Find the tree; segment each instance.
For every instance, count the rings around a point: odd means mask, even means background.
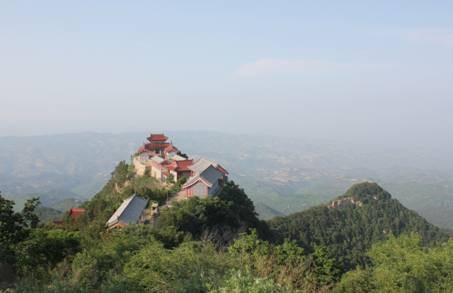
[[[15,259],[14,250],[15,245],[21,241],[25,238],[27,234],[27,230],[25,228],[24,219],[22,215],[14,211],[14,202],[10,200],[5,199],[0,192],[0,263],[14,264]]]
[[[36,214],[35,212],[36,208],[40,205],[40,201],[39,198],[33,198],[26,201],[23,208],[22,213],[24,220],[24,222],[27,226],[31,228],[35,228],[38,226],[39,222],[39,218]]]
[[[157,222],[157,237],[166,244],[167,249],[168,248],[178,244],[186,237],[193,239],[201,239],[210,240],[220,246],[224,245],[232,240],[235,234],[234,232],[239,228],[240,224],[234,212],[228,203],[216,197],[201,199],[196,197],[177,203],[169,209],[163,209]]]
[[[325,247],[317,246],[314,252],[311,256],[311,260],[309,278],[312,279],[312,283],[318,284],[322,286],[332,284],[338,280],[341,272],[339,267],[335,260],[329,256]]]
[[[73,255],[80,250],[80,241],[78,233],[65,231],[60,229],[49,230],[43,229],[34,229],[26,239],[17,244],[16,250],[16,255],[17,261],[16,265],[21,276],[33,277],[38,280],[45,280],[48,274],[48,271],[53,268],[66,257]]]
[[[253,222],[258,223],[257,214],[254,205],[252,201],[242,189],[232,181],[230,181],[225,184],[220,192],[219,191],[218,197],[224,201],[228,202],[232,205],[232,209],[235,210],[239,217],[241,219],[248,222]]]

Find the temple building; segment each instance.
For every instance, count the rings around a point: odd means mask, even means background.
[[[144,145],[145,150],[153,152],[157,154],[163,154],[165,149],[166,148],[171,145],[171,144],[167,142],[168,138],[168,137],[163,134],[152,134],[146,139],[150,142]]]
[[[179,151],[171,142],[168,142],[168,137],[163,134],[152,134],[147,138],[148,142],[138,149],[132,160],[137,175],[142,176],[147,174],[163,183],[176,182],[186,176],[187,180],[177,198],[186,198],[194,196],[206,197],[217,193],[228,179],[228,172],[221,166],[217,163],[202,158],[195,161]]]
[[[188,168],[191,170],[191,176],[183,186],[179,194],[179,197],[184,197],[189,198],[195,196],[203,198],[214,195],[220,191],[224,184],[228,179],[228,172],[221,166],[217,163],[204,159],[200,159]]]
[[[216,195],[228,180],[228,172],[220,164],[203,158],[194,160],[179,151],[168,139],[164,134],[151,134],[146,141],[137,151],[132,157],[132,163],[135,169],[136,176],[149,176],[154,178],[160,182],[163,186],[170,186],[182,179],[186,178],[185,182],[182,186],[180,192],[164,205],[166,208],[171,207],[171,202],[196,197],[204,198]],[[148,206],[149,200],[134,194],[134,195],[124,200],[120,206],[106,223],[107,229],[123,227],[131,224],[148,223],[154,223],[159,213],[159,207],[158,203],[153,203]]]

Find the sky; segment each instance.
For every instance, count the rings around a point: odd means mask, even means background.
[[[91,131],[112,132],[159,130],[203,130],[246,133],[273,133],[312,138],[347,139],[353,141],[387,141],[412,145],[430,144],[453,149],[453,30],[453,1],[151,1],[20,1],[0,0],[0,136],[46,134]]]

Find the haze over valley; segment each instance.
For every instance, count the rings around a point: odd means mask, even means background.
[[[415,210],[434,224],[446,228],[453,228],[453,193],[452,172],[447,154],[434,153],[387,146],[339,143],[273,136],[272,134],[253,135],[210,132],[169,132],[174,143],[195,157],[206,157],[219,162],[230,171],[232,179],[243,187],[255,204],[261,217],[266,219],[299,211],[327,201],[333,197],[343,193],[351,184],[368,180],[377,182],[408,207]],[[84,201],[98,192],[108,179],[113,168],[120,160],[130,161],[130,157],[141,144],[146,133],[103,134],[99,133],[71,134],[22,137],[0,137],[0,188],[6,196],[20,203],[29,197],[40,196],[43,205],[65,211],[75,204],[73,200]]]

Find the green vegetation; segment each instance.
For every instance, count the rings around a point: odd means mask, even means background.
[[[163,188],[151,176],[136,177],[128,164],[121,162],[116,168],[106,186],[88,202],[84,203],[87,212],[75,220],[66,217],[63,225],[39,224],[35,215],[37,200],[28,201],[22,212],[13,212],[14,203],[0,197],[0,270],[4,271],[6,265],[16,276],[0,282],[0,286],[11,287],[13,283],[15,292],[210,292],[215,293],[238,292],[413,292],[442,292],[452,287],[453,243],[447,242],[447,236],[413,212],[407,209],[376,184],[367,183],[356,185],[336,200],[343,203],[334,207],[321,206],[290,216],[275,219],[266,223],[258,219],[253,203],[242,189],[233,182],[228,182],[217,196],[204,199],[195,198],[171,204],[162,210],[154,225],[131,225],[125,228],[109,231],[105,230],[105,222],[124,199],[135,192],[163,205],[177,193],[180,184]]]
[[[336,287],[336,292],[371,292],[405,292],[409,293],[418,292],[451,292],[453,285],[453,242],[449,242],[439,246],[427,248],[422,245],[423,241],[419,234],[410,234],[396,238],[392,236],[385,242],[374,245],[368,254],[371,260],[372,265],[368,267],[355,270],[345,274],[340,283]]]
[[[280,242],[287,238],[295,241],[302,247],[311,253],[318,245],[326,248],[330,256],[335,256],[342,265],[345,271],[353,268],[357,265],[364,265],[368,263],[368,257],[364,254],[374,243],[384,240],[389,235],[398,235],[410,232],[416,232],[421,235],[424,244],[431,244],[444,241],[449,237],[438,228],[430,224],[416,213],[404,207],[396,199],[392,199],[390,194],[374,183],[363,183],[352,186],[343,196],[336,199],[345,201],[343,205],[335,208],[324,205],[316,207],[285,217],[276,218],[268,222],[273,231],[275,240]],[[351,204],[352,199],[357,204]]]
[[[35,213],[38,217],[41,222],[46,223],[50,223],[54,221],[55,220],[60,220],[64,217],[65,213],[61,211],[57,210],[53,208],[47,207],[41,205],[36,208]]]
[[[6,199],[2,197],[1,192],[0,194],[0,262],[12,265],[15,264],[16,258],[15,247],[16,249],[17,244],[27,238],[32,229],[36,227],[39,221],[37,216],[33,212],[36,207],[39,203],[39,199],[31,199],[26,202],[23,210],[19,213],[14,211],[14,202]]]

